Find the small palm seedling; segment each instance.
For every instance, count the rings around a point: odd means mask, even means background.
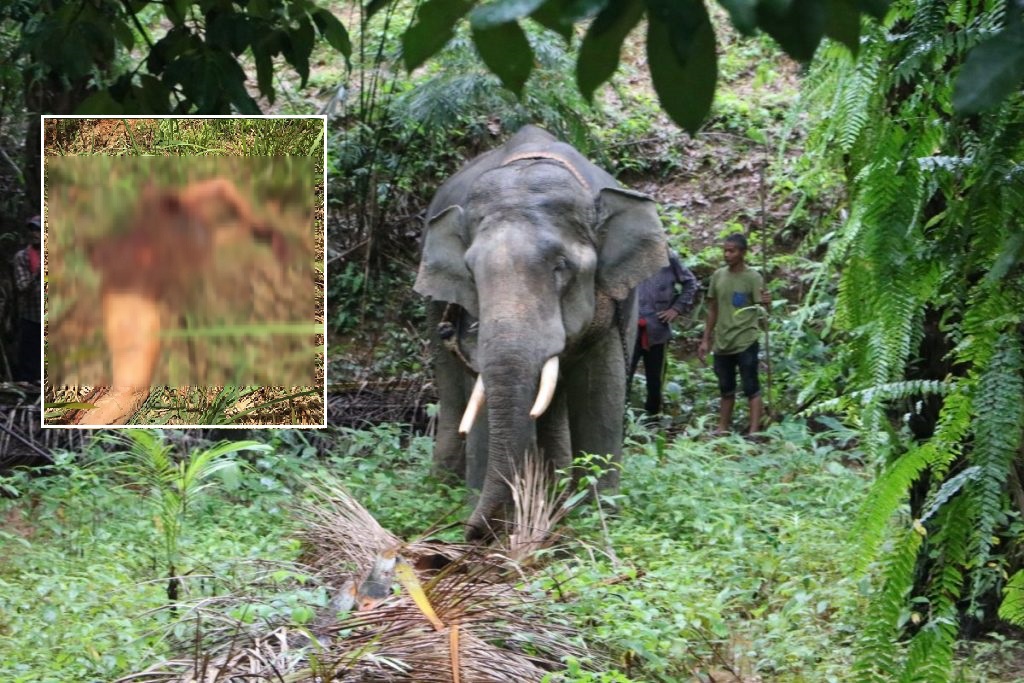
[[[161,539],[161,554],[168,573],[167,597],[172,606],[178,601],[180,592],[181,541],[188,519],[190,509],[201,495],[216,483],[215,475],[233,473],[237,476],[238,464],[230,455],[243,450],[269,450],[268,446],[253,441],[223,442],[180,458],[173,457],[173,445],[166,442],[156,431],[133,429],[116,436],[105,437],[107,441],[125,449],[114,468],[128,478],[131,486],[139,488],[154,510],[154,521]]]

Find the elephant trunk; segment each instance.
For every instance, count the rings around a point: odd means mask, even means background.
[[[532,419],[536,419],[543,415],[551,403],[556,388],[559,369],[559,356],[552,356],[545,363],[541,371],[540,381],[534,402],[530,410],[529,414]],[[464,437],[468,434],[485,402],[485,390],[482,375],[478,375],[466,408],[458,429],[459,434]]]
[[[534,421],[550,402],[558,369],[557,355],[552,358],[536,358],[536,348],[496,344],[501,350],[498,355],[486,354],[488,361],[484,364],[482,375],[488,409],[488,464],[482,490],[476,507],[467,524],[466,537],[472,540],[492,535],[511,506],[512,500],[508,481],[512,481],[515,472],[522,472],[526,453],[535,446],[535,434]],[[538,383],[542,375],[547,375],[546,380]]]

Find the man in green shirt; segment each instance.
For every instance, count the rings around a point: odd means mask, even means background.
[[[751,435],[759,430],[763,407],[758,376],[759,327],[760,313],[758,302],[767,307],[771,301],[769,293],[764,291],[762,275],[746,266],[745,257],[748,246],[744,234],[733,233],[726,238],[723,247],[726,264],[712,275],[708,292],[708,314],[703,337],[698,350],[698,358],[704,363],[709,349],[713,349],[714,355],[713,367],[717,376],[721,398],[718,431],[723,433],[729,430],[735,401],[736,383],[736,371],[739,370],[743,390],[749,401]]]

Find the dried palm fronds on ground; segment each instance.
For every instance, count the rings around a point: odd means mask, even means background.
[[[544,595],[517,588],[510,582],[522,579],[522,563],[533,552],[550,544],[552,526],[565,513],[548,491],[542,464],[515,480],[517,501],[524,509],[504,554],[486,547],[428,541],[404,542],[385,528],[343,488],[329,481],[318,484],[313,501],[299,508],[306,528],[299,534],[307,549],[303,571],[331,590],[332,598],[303,625],[289,624],[283,619],[246,624],[225,615],[227,601],[195,608],[184,618],[197,622],[191,656],[170,660],[120,680],[124,683],[210,683],[217,681],[277,681],[281,683],[435,681],[453,683],[494,682],[523,683],[541,680],[547,672],[562,669],[566,658],[588,661],[594,658],[572,627],[556,621],[543,610]]]
[[[552,532],[571,509],[573,502],[551,485],[551,466],[540,457],[526,457],[522,473],[514,472],[513,481],[509,482],[514,504],[514,519],[507,541],[507,557],[519,564],[526,564],[541,550],[550,546],[552,542]],[[573,497],[577,502],[580,497]]]
[[[41,422],[40,388],[38,384],[27,382],[0,382],[0,474],[17,466],[52,464],[53,458],[51,451],[57,450],[82,451],[91,437],[90,432],[79,430],[42,430]]]
[[[221,386],[201,387],[171,387],[161,386],[152,388],[137,414],[131,419],[129,423],[171,426],[178,425],[252,425],[257,426],[323,425],[325,412],[322,390],[315,387],[225,387]],[[63,407],[49,411],[46,419],[48,425],[69,424],[81,411],[68,409],[69,404],[91,405],[108,393],[108,387],[78,386],[47,387],[47,402]]]
[[[361,428],[369,424],[392,422],[407,424],[419,430],[426,430],[429,426],[428,406],[437,400],[435,387],[421,375],[402,375],[385,379],[369,378],[355,381],[349,380],[328,383],[327,417],[330,424],[343,427]]]

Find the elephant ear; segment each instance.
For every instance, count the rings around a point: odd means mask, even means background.
[[[640,193],[618,188],[604,188],[599,193],[596,204],[598,221],[596,233],[598,248],[597,286],[615,300],[624,300],[635,286],[668,264],[665,233],[657,214],[655,202],[649,197]]]
[[[471,274],[464,260],[467,244],[464,225],[464,213],[461,207],[454,204],[428,220],[425,231],[421,262],[413,290],[434,300],[456,303],[475,316],[479,315],[477,297]]]

